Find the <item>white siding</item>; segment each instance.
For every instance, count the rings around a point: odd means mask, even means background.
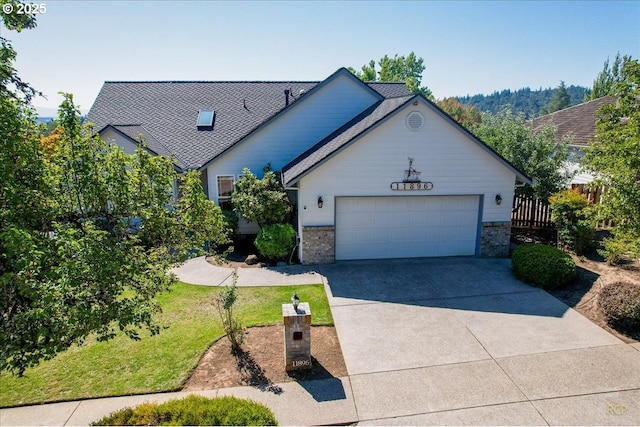
[[[299,184],[300,226],[335,225],[335,196],[413,196],[470,195],[484,196],[482,211],[482,221],[509,221],[515,181],[515,174],[490,154],[426,105],[421,102],[418,106],[408,105],[377,128],[302,178]],[[418,192],[396,191],[390,190],[390,182],[404,180],[404,170],[408,168],[408,156],[414,159],[413,168],[422,173],[420,177],[422,181],[432,181],[433,190]],[[424,127],[417,131],[410,130],[405,126],[407,114],[417,110],[425,116]],[[324,204],[322,209],[317,207],[317,196],[322,196]],[[495,203],[495,195],[500,193],[503,201],[500,206]]]
[[[215,175],[240,175],[243,168],[248,167],[256,175],[261,175],[263,167],[270,162],[274,170],[279,170],[285,165],[375,102],[377,98],[365,87],[345,74],[340,74],[317,91],[306,95],[297,101],[299,103],[240,144],[234,147],[208,167],[209,183],[209,197],[215,200]]]
[[[136,145],[131,140],[124,136],[116,132],[111,129],[108,129],[101,133],[101,138],[108,143],[114,143],[123,149],[125,153],[130,154],[135,154]]]

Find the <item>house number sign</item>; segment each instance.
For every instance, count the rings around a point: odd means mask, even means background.
[[[409,168],[403,172],[405,172],[404,178],[402,182],[392,182],[390,185],[391,190],[398,191],[420,191],[429,190],[433,189],[433,183],[428,181],[422,182],[419,177],[421,173],[412,167],[413,162],[413,158],[409,157]]]
[[[390,185],[391,190],[398,191],[412,191],[429,190],[433,189],[433,183],[429,182],[392,182]]]

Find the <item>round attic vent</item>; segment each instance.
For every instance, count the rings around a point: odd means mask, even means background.
[[[412,130],[417,130],[421,129],[424,125],[424,119],[423,115],[419,112],[418,111],[414,111],[407,115],[406,123],[407,127]]]

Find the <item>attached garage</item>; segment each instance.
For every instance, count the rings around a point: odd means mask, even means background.
[[[335,256],[336,260],[445,256],[467,256],[476,254],[478,245],[480,196],[389,196],[387,197],[340,197],[336,198]]]
[[[417,95],[386,99],[353,120],[283,168],[283,182],[287,188],[297,190],[299,255],[302,262],[309,264],[347,260],[459,256],[508,257],[511,223],[511,210],[516,181],[531,184],[531,180],[423,97]]]

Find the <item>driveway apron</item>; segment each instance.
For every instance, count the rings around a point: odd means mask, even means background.
[[[447,258],[341,262],[315,268],[326,278],[327,292],[351,383],[358,416],[362,424],[541,424],[568,423],[559,402],[571,406],[575,414],[592,413],[596,424],[636,424],[640,423],[640,356],[637,346],[625,344],[544,291],[522,283],[512,276],[509,259]],[[612,414],[606,401],[612,397],[627,410]],[[579,406],[598,404],[598,409],[580,413]],[[582,424],[591,424],[583,417],[578,417]]]

